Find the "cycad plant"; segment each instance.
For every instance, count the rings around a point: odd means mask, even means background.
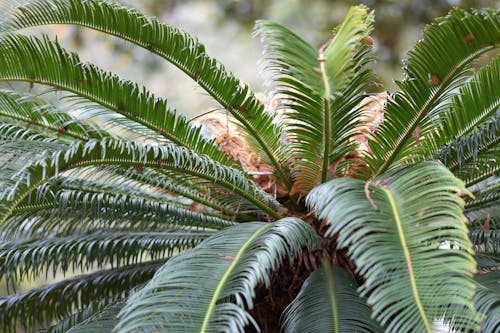
[[[5,87],[0,90],[0,275],[10,287],[27,278],[81,270],[82,274],[0,299],[0,325],[3,332],[24,331],[63,332],[398,332],[435,332],[444,326],[458,332],[500,332],[499,193],[500,18],[498,10],[455,10],[426,27],[421,39],[408,54],[396,93],[367,94],[372,80],[373,40],[370,36],[374,15],[364,6],[352,7],[326,43],[316,49],[281,25],[267,21],[257,21],[255,31],[265,46],[265,72],[272,83],[267,105],[205,52],[203,45],[182,31],[121,5],[99,0],[35,0],[13,9],[1,26],[0,49],[0,81],[19,81],[57,91],[64,104],[48,102],[45,94],[35,96]],[[193,123],[144,88],[81,60],[47,37],[22,34],[22,29],[51,24],[74,24],[116,36],[153,52],[181,69],[220,104],[224,112]]]

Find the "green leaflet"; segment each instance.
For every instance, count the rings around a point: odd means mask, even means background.
[[[336,30],[333,39],[329,41],[318,51],[288,29],[276,23],[267,21],[258,21],[255,28],[255,33],[261,36],[265,47],[266,70],[270,73],[277,98],[281,104],[280,108],[289,110],[284,114],[292,155],[295,159],[291,169],[294,180],[294,192],[306,193],[314,186],[326,180],[331,164],[356,149],[351,139],[354,134],[361,112],[359,104],[363,96],[363,91],[368,84],[371,72],[364,67],[372,60],[368,48],[364,43],[365,39],[371,32],[373,16],[364,5],[351,8],[342,24]]]
[[[85,143],[76,142],[68,146],[59,144],[53,148],[51,142],[46,144],[41,156],[23,164],[20,169],[14,168],[5,170],[8,187],[0,187],[0,200],[5,201],[0,208],[0,221],[5,221],[19,203],[31,192],[50,177],[57,175],[63,171],[79,167],[102,164],[116,164],[134,166],[163,168],[177,170],[182,170],[187,173],[220,185],[246,199],[257,207],[276,219],[280,217],[276,210],[280,206],[277,202],[261,190],[240,171],[220,164],[204,156],[198,155],[184,148],[172,144],[157,146],[111,139],[91,140]],[[8,150],[12,147],[1,147]],[[14,163],[19,163],[16,159]]]
[[[462,183],[440,164],[425,162],[387,174],[371,183],[353,179],[335,179],[314,189],[307,198],[307,202],[319,218],[325,218],[328,224],[327,237],[338,233],[338,248],[348,247],[348,252],[358,268],[358,273],[365,277],[365,282],[360,288],[362,296],[366,296],[373,309],[375,318],[386,327],[386,332],[425,332],[432,333],[434,321],[443,317],[463,329],[476,329],[479,316],[473,309],[474,284],[471,279],[476,266],[472,254],[472,245],[467,235],[466,220],[462,213],[464,203],[456,193],[466,193]],[[459,250],[442,248],[447,242],[455,245]]]
[[[283,333],[305,333],[328,332],[338,333],[365,332],[383,332],[382,328],[371,318],[371,309],[366,305],[366,300],[360,297],[356,291],[357,285],[353,278],[343,269],[337,266],[332,266],[327,259],[323,257],[322,268],[313,272],[304,283],[298,295],[286,309],[283,315]]]
[[[97,138],[101,136],[98,130],[83,123],[66,113],[59,110],[54,106],[46,103],[42,100],[27,94],[20,94],[10,90],[4,89],[0,89],[0,118],[5,122],[10,122],[14,125],[18,123],[22,124],[29,128],[35,127],[46,134],[48,130],[51,135],[68,140],[76,139],[83,140],[88,140],[90,137]]]
[[[124,306],[124,302],[118,302],[117,304],[113,304],[108,306],[101,311],[98,312],[89,318],[74,326],[69,330],[65,333],[111,333],[118,321],[117,316],[120,310]]]
[[[427,159],[425,148],[418,142],[432,136],[436,126],[435,122],[442,112],[446,112],[459,89],[456,89],[471,72],[471,65],[483,54],[499,47],[500,26],[498,22],[500,18],[498,10],[486,10],[468,12],[457,8],[451,11],[449,15],[426,27],[422,38],[408,54],[408,59],[405,65],[405,79],[397,83],[401,91],[388,100],[382,125],[374,134],[370,141],[371,153],[363,156],[368,165],[371,180],[378,177],[386,171],[404,163]]]
[[[206,54],[205,47],[195,39],[178,29],[161,23],[155,18],[149,17],[118,4],[102,1],[56,0],[36,0],[11,12],[12,18],[3,25],[4,30],[21,29],[38,25],[53,24],[76,24],[110,34],[126,40],[147,49],[172,63],[193,79],[236,118],[248,136],[249,140],[263,156],[275,169],[279,177],[289,189],[290,185],[284,164],[287,157],[284,153],[284,148],[280,141],[281,126],[273,124],[273,116],[265,111],[263,106],[255,97],[247,85],[241,82],[225,70],[224,66]]]
[[[474,278],[477,284],[476,294],[474,298],[474,302],[477,310],[485,315],[481,323],[481,333],[497,333],[500,326],[500,286],[499,288],[500,275],[500,271],[493,271],[488,273],[478,275]]]
[[[195,248],[176,257],[159,271],[149,284],[131,297],[120,314],[121,319],[116,331],[121,333],[130,332],[150,332],[156,330],[167,330],[174,333],[179,332],[242,332],[247,324],[257,325],[247,311],[253,307],[254,289],[260,282],[269,285],[269,274],[278,267],[280,261],[287,256],[296,255],[304,248],[313,249],[319,247],[319,238],[311,227],[299,219],[287,218],[274,223],[250,222],[226,229],[211,237]]]
[[[26,278],[34,278],[45,275],[55,277],[57,272],[67,273],[78,269],[86,271],[96,267],[101,268],[107,264],[116,267],[142,262],[146,256],[152,260],[171,256],[175,253],[194,247],[212,233],[207,232],[183,231],[144,232],[125,230],[126,231],[102,229],[90,234],[81,234],[75,233],[71,236],[7,241],[0,242],[0,278],[5,278],[8,283],[22,280]]]
[[[232,160],[216,147],[212,141],[208,141],[202,136],[200,128],[190,125],[184,116],[178,114],[167,107],[167,101],[154,96],[143,87],[128,81],[122,80],[117,76],[102,70],[93,65],[82,63],[77,54],[66,51],[56,42],[52,42],[46,36],[42,39],[15,34],[9,34],[1,37],[1,44],[0,49],[3,56],[0,60],[0,81],[23,81],[52,86],[101,105],[117,114],[121,114],[130,120],[127,124],[131,126],[131,121],[137,123],[174,143],[193,150],[200,154],[205,154],[225,165],[232,165]]]
[[[18,294],[10,295],[0,299],[0,315],[1,323],[0,328],[7,332],[12,331],[16,324],[21,323],[28,327],[37,327],[53,320],[61,320],[70,315],[76,310],[83,309],[95,302],[102,305],[113,303],[126,297],[132,289],[147,282],[166,260],[162,260],[143,263],[127,266],[117,269],[102,270],[89,274],[60,281]]]

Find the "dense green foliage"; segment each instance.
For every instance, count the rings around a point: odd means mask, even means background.
[[[352,7],[327,43],[316,49],[288,29],[274,22],[258,21],[254,31],[263,41],[265,52],[264,72],[272,84],[269,91],[270,104],[264,105],[251,90],[206,54],[204,46],[185,32],[110,1],[35,0],[14,9],[0,25],[0,81],[11,83],[17,81],[48,88],[42,95],[20,92],[6,84],[0,91],[0,276],[12,288],[25,279],[81,270],[83,274],[0,298],[1,331],[86,332],[419,332],[435,332],[441,324],[460,332],[497,332],[500,326],[499,253],[499,193],[500,17],[499,10],[455,10],[426,27],[421,39],[408,54],[397,93],[367,94],[373,74],[369,66],[375,58],[371,36],[374,13],[364,6]],[[239,126],[220,125],[215,136],[169,107],[165,101],[138,85],[85,62],[46,36],[28,36],[23,29],[52,24],[74,24],[118,37],[151,51],[181,69],[226,110],[225,119]],[[242,154],[253,155],[252,166],[242,159]],[[64,103],[50,102],[53,90]]]

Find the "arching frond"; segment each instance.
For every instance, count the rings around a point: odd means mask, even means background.
[[[498,148],[500,140],[500,111],[499,111],[484,123],[475,127],[472,132],[464,135],[458,139],[452,141],[442,149],[434,157],[442,162],[469,186],[491,176],[496,174],[499,170],[498,161],[500,157],[500,149]]]
[[[387,170],[405,162],[426,159],[421,150],[423,146],[418,144],[419,140],[424,140],[435,128],[434,120],[449,108],[453,96],[459,93],[457,88],[470,71],[471,64],[483,54],[499,47],[500,26],[498,24],[500,12],[496,10],[485,10],[468,12],[460,9],[453,9],[449,15],[428,26],[423,33],[423,38],[408,55],[408,59],[405,65],[405,79],[397,83],[401,91],[387,102],[383,124],[374,134],[370,144],[372,152],[365,157],[372,179],[382,174]]]
[[[134,221],[143,220],[148,220],[159,226],[187,226],[220,229],[235,224],[231,220],[222,218],[214,213],[192,211],[189,205],[180,203],[173,200],[163,200],[148,193],[141,193],[141,189],[137,189],[136,193],[111,193],[104,191],[94,191],[84,188],[70,189],[68,184],[61,183],[62,190],[55,188],[54,192],[50,186],[44,186],[43,189],[26,197],[12,212],[12,217],[28,218],[36,216],[52,220],[53,224],[53,232],[58,231],[59,227],[67,222],[66,220],[77,219],[110,220],[130,221],[130,226],[134,225]],[[20,226],[11,226],[0,227],[0,230],[6,230],[6,234],[13,234]],[[37,224],[39,228],[34,231],[39,233],[41,225]],[[57,219],[64,219],[62,223],[57,222]],[[49,221],[42,222],[48,226]],[[110,222],[109,226],[114,225]],[[9,231],[11,227],[15,228]]]
[[[428,133],[433,140],[424,140],[423,144],[433,144],[435,148],[431,147],[434,151],[434,157],[440,158],[440,156],[449,146],[454,146],[459,150],[456,141],[464,136],[472,134],[476,132],[478,127],[483,126],[483,124],[494,119],[498,122],[500,102],[500,95],[496,89],[500,84],[500,57],[495,57],[488,66],[486,66],[473,75],[470,81],[460,86],[459,93],[453,97],[452,102],[449,109],[439,115],[439,125],[436,131]]]
[[[107,166],[89,167],[86,173],[80,169],[75,173],[73,181],[59,177],[58,186],[65,189],[79,190],[80,189],[92,191],[121,194],[128,194],[145,198],[149,198],[155,201],[166,203],[186,203],[186,198],[220,212],[231,218],[237,217],[233,207],[244,206],[245,202],[240,198],[232,196],[227,196],[216,188],[214,184],[194,176],[188,175],[182,171],[135,167],[128,168],[119,166]],[[208,215],[214,215],[206,210],[201,211]]]
[[[32,156],[20,169],[10,173],[10,188],[1,187],[0,200],[5,200],[0,207],[0,216],[3,221],[11,214],[16,206],[32,191],[43,182],[65,170],[73,169],[78,167],[102,164],[116,164],[132,166],[151,167],[179,170],[215,183],[240,196],[274,218],[281,217],[276,211],[280,204],[261,190],[240,171],[220,164],[210,159],[206,156],[200,156],[184,148],[171,144],[160,146],[156,146],[112,139],[104,139],[102,140],[91,140],[85,143],[78,142],[50,151],[47,145],[41,157]]]
[[[488,216],[485,218],[480,218],[470,222],[469,229],[469,236],[474,246],[474,250],[479,253],[484,254],[491,254],[500,255],[500,217],[496,216],[492,217]]]
[[[119,303],[107,306],[106,308],[71,328],[65,333],[110,333],[119,321],[117,316],[119,312],[124,305],[124,302],[119,302]]]
[[[384,176],[371,183],[355,179],[335,179],[316,188],[309,194],[307,202],[318,216],[327,220],[327,237],[338,233],[338,247],[346,249],[357,267],[357,272],[366,279],[360,290],[362,296],[368,295],[368,303],[372,306],[375,318],[388,328],[386,332],[432,332],[433,321],[444,317],[462,329],[476,329],[478,317],[473,308],[474,285],[471,278],[476,269],[472,254],[472,246],[467,234],[466,220],[462,213],[464,202],[457,194],[466,192],[462,182],[444,167],[434,162],[424,162]],[[452,248],[446,249],[442,245],[448,242],[454,244],[458,249]]]
[[[500,271],[498,270],[485,274],[476,275],[475,279],[477,284],[476,294],[474,298],[474,302],[477,310],[481,313],[485,315],[481,323],[481,333],[497,333],[500,327],[500,287],[499,283],[500,279]]]
[[[2,329],[9,332],[18,322],[28,328],[33,329],[38,327],[42,328],[50,325],[53,320],[62,320],[76,310],[86,307],[93,302],[98,302],[102,305],[116,302],[125,298],[134,287],[145,284],[166,260],[128,266],[118,269],[105,270],[61,281],[24,292],[20,294],[7,296],[0,299],[0,310]]]
[[[500,179],[495,179],[490,182],[488,180],[479,190],[474,192],[474,198],[467,199],[465,205],[466,213],[471,211],[475,209],[480,209],[483,207],[490,205],[495,205],[496,201],[500,200]]]
[[[10,124],[6,123],[0,123],[0,142],[3,144],[15,142],[23,142],[38,141],[56,143],[64,143],[54,138],[51,138],[41,134],[22,128],[17,125]]]
[[[493,254],[475,253],[474,257],[477,263],[478,271],[483,272],[487,271],[486,272],[494,270],[499,268],[500,266],[500,259],[497,255]]]
[[[51,325],[45,329],[41,329],[36,333],[67,333],[68,329],[69,329],[90,318],[97,312],[102,308],[107,308],[107,305],[99,306],[99,304],[91,305],[84,309],[74,312],[70,315],[63,319],[56,322],[55,324]]]
[[[22,124],[29,129],[36,128],[39,133],[43,133],[47,136],[68,140],[78,139],[79,140],[87,140],[90,138],[98,138],[102,136],[98,130],[80,122],[79,120],[62,111],[42,100],[28,94],[22,94],[6,89],[0,89],[0,118],[4,123],[8,122],[15,125]]]
[[[244,212],[253,210],[255,213],[255,206],[250,205],[240,197],[232,195],[227,189],[200,178],[187,175],[180,170],[166,170],[164,169],[160,171],[146,168],[139,173],[134,169],[129,169],[125,172],[125,176],[159,188],[169,192],[175,193],[207,207],[214,209],[219,212],[236,220],[245,220]]]
[[[1,38],[1,51],[3,56],[0,60],[0,81],[24,81],[48,85],[87,99],[101,105],[138,123],[154,131],[174,143],[191,149],[201,154],[206,154],[212,158],[226,165],[232,164],[232,160],[216,147],[214,143],[205,139],[198,128],[190,125],[184,117],[167,108],[166,100],[161,99],[148,92],[145,88],[131,82],[122,80],[117,76],[103,71],[95,66],[82,63],[77,54],[66,51],[57,42],[53,42],[46,38],[39,39],[32,36],[28,37],[23,35],[9,34]]]
[[[494,218],[500,216],[500,179],[494,179],[494,180],[481,183],[478,190],[474,191],[474,198],[469,198],[466,202],[464,213],[470,221],[479,220],[486,222],[493,217]]]
[[[192,250],[185,252],[174,258],[157,273],[150,283],[131,297],[120,314],[121,319],[116,332],[149,332],[167,328],[171,332],[243,332],[245,326],[250,324],[256,326],[255,322],[246,310],[253,308],[254,289],[260,283],[269,284],[269,273],[277,269],[282,259],[286,256],[299,254],[303,247],[310,249],[318,247],[320,240],[313,228],[301,220],[289,218],[271,224],[267,223],[251,222],[226,229],[208,239]]]
[[[101,269],[105,265],[116,267],[134,264],[141,262],[147,257],[153,260],[171,256],[175,253],[194,247],[205,238],[213,233],[200,231],[144,232],[121,232],[117,230],[101,230],[92,234],[75,234],[65,237],[55,237],[8,241],[0,242],[0,277],[13,282],[19,281],[25,278],[34,278],[43,274],[48,276],[51,272],[54,278],[58,272],[65,273],[78,270],[87,271],[96,267]]]
[[[203,45],[183,31],[159,22],[156,18],[146,16],[138,12],[114,3],[99,1],[57,0],[37,0],[18,8],[11,13],[12,19],[4,26],[7,30],[24,28],[48,24],[76,24],[117,36],[151,51],[172,63],[193,79],[236,118],[248,135],[250,140],[275,169],[280,179],[290,188],[287,172],[283,165],[286,159],[280,139],[281,130],[279,125],[274,125],[272,115],[266,112],[263,105],[258,101],[247,85],[241,82],[225,70],[224,66],[207,55]]]
[[[283,320],[283,333],[306,333],[329,332],[339,333],[364,332],[368,333],[375,332],[383,332],[379,325],[371,318],[371,310],[364,299],[358,296],[357,285],[353,278],[344,270],[337,266],[332,266],[328,260],[322,259],[323,267],[312,273],[304,283],[298,295],[285,310]]]
[[[280,108],[285,109],[284,117],[287,124],[289,139],[296,165],[292,170],[295,180],[294,191],[307,193],[313,186],[326,180],[329,167],[335,161],[353,151],[355,147],[351,139],[361,111],[359,105],[370,74],[364,67],[369,61],[368,46],[364,44],[365,38],[370,34],[373,16],[364,5],[351,8],[343,22],[335,32],[335,36],[318,51],[314,49],[294,33],[276,23],[259,20],[254,31],[263,38],[267,63],[265,69],[270,71],[277,96],[282,99]]]

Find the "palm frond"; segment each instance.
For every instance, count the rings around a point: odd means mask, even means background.
[[[245,326],[251,324],[255,326],[255,322],[246,310],[253,308],[254,289],[260,283],[268,284],[271,271],[276,270],[284,256],[299,254],[303,247],[311,249],[318,247],[320,240],[313,228],[301,220],[289,218],[271,224],[267,223],[251,222],[226,229],[206,240],[194,249],[183,253],[174,258],[157,273],[150,283],[131,297],[120,314],[121,319],[116,332],[149,332],[167,327],[171,332],[243,332]],[[199,274],[203,270],[208,274]]]
[[[274,125],[272,115],[266,112],[263,105],[258,101],[247,85],[241,82],[225,70],[224,66],[206,54],[205,47],[195,39],[179,29],[161,23],[156,19],[117,4],[100,1],[54,0],[37,0],[18,8],[11,13],[12,19],[5,24],[3,28],[7,30],[24,28],[48,24],[76,24],[110,34],[126,40],[150,51],[172,63],[193,79],[236,118],[257,148],[275,169],[279,177],[287,187],[291,187],[284,164],[286,157],[283,152],[283,146],[280,141],[281,129],[279,125]]]
[[[453,96],[459,93],[457,87],[470,72],[471,64],[483,54],[499,47],[500,26],[498,24],[499,10],[486,10],[468,12],[460,9],[453,9],[449,15],[428,26],[423,33],[423,38],[408,55],[408,59],[405,65],[405,79],[397,83],[401,91],[388,101],[382,126],[374,133],[370,146],[373,152],[365,156],[372,179],[382,174],[387,170],[405,162],[425,159],[425,149],[422,150],[423,145],[418,145],[419,140],[426,138],[436,128],[434,119],[450,107]]]
[[[494,270],[498,270],[500,267],[500,257],[497,255],[493,254],[475,253],[474,257],[477,263],[478,271],[481,272],[488,272]]]
[[[464,202],[457,194],[467,192],[462,182],[443,166],[432,162],[423,162],[386,175],[372,183],[354,179],[335,179],[314,189],[307,198],[308,203],[318,217],[326,219],[328,226],[326,236],[338,235],[338,248],[346,248],[357,267],[357,272],[366,279],[360,289],[362,297],[368,295],[368,303],[372,306],[375,318],[388,328],[385,332],[432,332],[433,321],[444,318],[462,329],[476,329],[478,317],[473,308],[474,285],[471,278],[476,268],[472,253],[472,246],[467,234],[466,220],[462,213]],[[447,243],[455,244],[458,249],[442,247]]]
[[[500,158],[500,149],[498,148],[500,140],[500,111],[499,111],[484,123],[476,126],[472,132],[452,141],[437,153],[433,156],[444,163],[458,177],[464,180],[467,187],[480,181],[490,177],[498,172],[499,168],[497,160]]]
[[[119,321],[117,316],[119,312],[124,305],[124,302],[119,302],[119,303],[108,306],[101,311],[95,314],[89,318],[74,326],[65,333],[110,333]]]
[[[174,197],[165,200],[166,195],[162,196],[154,196],[152,192],[148,192],[141,188],[137,188],[134,193],[119,192],[115,193],[94,187],[92,189],[76,186],[80,185],[89,185],[89,182],[78,182],[72,183],[66,182],[69,178],[63,177],[53,186],[47,186],[48,184],[29,195],[12,210],[13,217],[19,215],[25,218],[31,215],[40,217],[45,216],[54,220],[54,231],[60,224],[54,219],[58,218],[69,219],[85,218],[111,220],[115,219],[123,221],[130,220],[131,226],[135,220],[148,220],[158,225],[188,226],[220,229],[235,224],[228,219],[221,218],[218,214],[211,212],[203,212],[192,211],[189,204],[176,201]]]
[[[117,267],[139,263],[143,261],[146,256],[152,260],[160,259],[193,247],[213,233],[207,232],[194,231],[150,232],[121,232],[117,230],[100,230],[99,232],[88,234],[75,234],[65,237],[54,237],[23,240],[5,241],[0,243],[0,278],[5,278],[7,282],[11,281],[14,283],[26,278],[35,278],[43,274],[49,276],[50,271],[54,278],[58,272],[65,273],[78,270],[87,271],[96,267],[101,268],[106,265]]]
[[[176,194],[183,197],[220,212],[225,216],[235,219],[239,219],[239,212],[237,212],[237,208],[245,205],[245,201],[239,197],[230,195],[225,195],[222,191],[218,190],[214,184],[200,178],[187,175],[180,170],[160,170],[148,168],[141,169],[140,173],[134,168],[127,168],[129,169],[118,168],[117,172],[122,175],[130,179],[138,181],[145,185],[152,186],[163,191]]]
[[[452,103],[449,109],[439,115],[439,125],[436,131],[429,133],[433,140],[424,140],[424,144],[432,143],[436,147],[433,155],[439,157],[441,153],[446,147],[453,146],[453,142],[462,137],[474,133],[476,129],[492,119],[499,118],[498,112],[500,105],[500,95],[496,89],[500,84],[500,57],[495,57],[490,64],[479,70],[469,81],[460,86],[458,95],[453,96]]]
[[[466,213],[477,208],[481,209],[483,207],[489,205],[495,205],[496,201],[500,200],[500,179],[493,179],[492,181],[488,181],[483,184],[480,189],[474,192],[474,198],[467,199],[465,205]]]
[[[99,304],[93,304],[85,308],[77,311],[68,316],[63,319],[56,322],[56,323],[51,325],[46,328],[38,330],[37,333],[66,333],[69,329],[90,318],[97,312],[102,308],[106,308],[108,305],[103,305],[99,306]]]
[[[232,160],[216,147],[213,141],[207,141],[203,136],[200,129],[189,124],[185,117],[167,108],[167,101],[154,96],[143,87],[128,81],[122,80],[117,76],[106,72],[90,64],[83,64],[77,54],[66,51],[56,42],[52,42],[46,37],[41,39],[14,34],[9,34],[1,38],[1,51],[3,56],[0,60],[0,81],[24,81],[48,85],[87,99],[92,102],[99,104],[138,123],[154,131],[172,142],[189,148],[201,154],[205,154],[222,163],[228,165],[232,164]]]
[[[485,315],[481,323],[481,333],[498,333],[500,326],[500,287],[499,283],[500,279],[500,271],[498,270],[485,274],[476,275],[475,279],[477,284],[476,294],[474,298],[474,302],[477,310],[481,313]]]
[[[49,326],[53,320],[62,320],[78,309],[84,308],[93,302],[98,302],[102,305],[116,302],[125,298],[133,288],[143,284],[150,279],[160,266],[165,263],[165,259],[159,261],[128,266],[118,269],[105,270],[57,282],[53,284],[47,285],[18,294],[0,298],[0,312],[3,329],[9,332],[18,322],[30,329]]]
[[[6,187],[1,183],[0,200],[4,201],[0,207],[0,215],[3,221],[12,213],[14,208],[31,192],[37,187],[62,171],[90,165],[107,164],[113,164],[181,170],[185,173],[193,175],[217,184],[238,195],[274,218],[280,217],[276,210],[280,204],[260,189],[240,171],[223,165],[203,155],[201,156],[183,147],[179,147],[173,144],[157,146],[113,139],[104,139],[102,140],[90,140],[84,143],[76,142],[69,145],[58,145],[54,148],[52,143],[38,142],[45,145],[42,155],[38,157],[31,152],[27,154],[30,158],[30,162],[23,160],[23,165],[19,166],[19,157],[12,163],[10,171],[7,163],[2,171],[7,174],[2,177],[8,180],[5,184],[10,186]],[[13,148],[27,150],[32,148],[21,145]],[[0,148],[10,149],[14,147],[9,146]],[[21,167],[16,171],[14,166]]]
[[[29,129],[36,128],[38,133],[43,133],[47,136],[70,140],[74,139],[83,140],[87,140],[90,138],[97,138],[102,136],[97,129],[89,127],[88,125],[82,123],[77,119],[42,100],[28,94],[20,94],[14,91],[6,89],[0,89],[0,119],[5,123],[10,122],[14,125],[22,124]]]
[[[64,173],[75,179],[71,180],[66,177],[58,177],[57,186],[66,189],[81,190],[130,195],[164,203],[170,203],[179,205],[186,203],[188,199],[220,212],[222,214],[215,214],[207,209],[202,210],[204,214],[230,218],[237,217],[235,207],[244,206],[245,202],[237,197],[224,195],[215,185],[203,179],[189,175],[181,171],[146,168],[111,166],[107,165],[89,167],[86,172],[80,169],[73,176],[71,172]]]
[[[473,192],[474,197],[466,200],[465,210],[464,212],[468,219],[472,221],[481,219],[485,220],[490,217],[500,216],[500,179],[494,179],[491,181],[486,181],[480,184],[479,189]]]
[[[64,143],[57,139],[48,137],[39,133],[33,132],[32,130],[28,130],[17,125],[6,123],[0,123],[0,139],[3,145],[6,143],[21,142],[38,141],[56,143]]]
[[[364,6],[352,7],[344,21],[337,29],[334,38],[317,51],[295,34],[279,24],[267,21],[258,21],[255,32],[263,38],[267,63],[265,69],[271,71],[276,95],[283,95],[280,108],[285,109],[284,119],[288,124],[288,135],[296,165],[292,170],[295,181],[294,190],[307,193],[313,186],[326,180],[329,167],[335,161],[353,151],[355,147],[350,140],[361,111],[359,105],[370,74],[364,67],[371,60],[367,55],[369,48],[364,44],[364,40],[370,34],[373,17]]]
[[[483,254],[491,254],[500,255],[500,217],[496,216],[492,217],[488,216],[485,218],[479,218],[470,222],[469,229],[469,236],[474,246],[474,250],[478,253]]]
[[[357,285],[353,278],[344,270],[337,266],[332,266],[328,260],[324,258],[322,262],[323,267],[312,273],[304,283],[298,295],[285,310],[282,320],[284,333],[303,333],[330,332],[340,333],[361,332],[384,332],[371,317],[371,310],[364,299],[360,298],[356,290]]]

